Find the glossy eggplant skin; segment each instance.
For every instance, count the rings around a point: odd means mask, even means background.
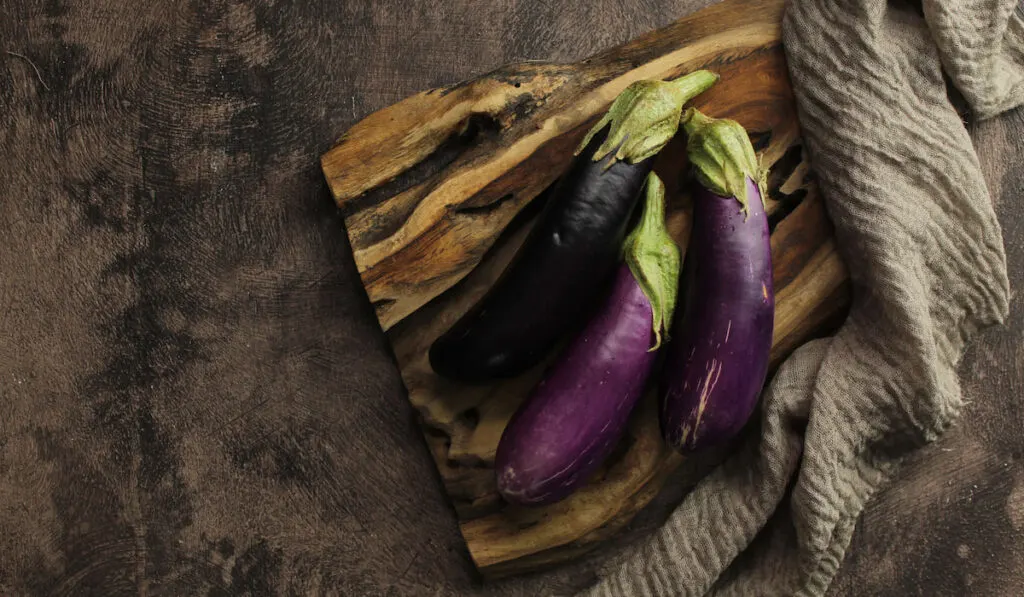
[[[499,493],[507,502],[525,506],[545,505],[563,499],[584,483],[606,459],[624,433],[630,413],[642,395],[655,363],[658,352],[650,349],[656,342],[652,324],[652,306],[627,264],[619,266],[609,297],[584,329],[575,337],[510,421],[503,434],[497,450],[495,465]]]
[[[511,263],[487,294],[449,330],[436,340],[429,350],[430,363],[435,372],[445,377],[469,383],[478,383],[516,376],[540,362],[560,340],[580,327],[606,292],[619,262],[622,245],[645,180],[653,165],[653,156],[634,164],[624,160],[614,161],[614,152],[597,162],[592,159],[607,134],[606,129],[594,137],[573,161],[568,171],[556,184],[535,226]]]
[[[660,422],[663,436],[670,445],[685,454],[725,443],[737,435],[752,414],[766,378],[774,324],[774,295],[769,228],[759,185],[749,177],[745,179],[749,211],[744,215],[742,204],[734,197],[722,197],[698,182],[694,184],[692,232],[685,258],[680,292],[681,300],[671,332],[673,340],[667,350],[661,377]]]

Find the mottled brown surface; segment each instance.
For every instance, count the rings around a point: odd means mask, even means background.
[[[508,594],[534,595],[590,582],[595,559],[553,572],[482,587],[473,579],[451,511],[415,426],[385,340],[358,283],[344,232],[318,168],[318,157],[359,117],[425,88],[447,84],[522,59],[574,60],[667,23],[705,1],[490,2],[405,0],[289,3],[0,0],[0,53],[0,67],[0,462],[0,595]],[[879,494],[864,518],[833,595],[1017,595],[1024,580],[1024,421],[1016,406],[1024,390],[1024,325],[1017,296],[1010,326],[984,334],[965,359],[963,371],[969,406],[959,427],[907,465],[895,485]],[[1005,230],[1013,282],[1024,283],[1024,231],[1021,226],[1024,112],[972,127]]]

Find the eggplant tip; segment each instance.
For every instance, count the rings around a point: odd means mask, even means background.
[[[542,504],[546,494],[538,496],[528,487],[523,487],[519,482],[519,478],[514,467],[508,466],[504,466],[498,471],[497,478],[497,490],[501,498],[507,503],[520,506],[533,506]]]

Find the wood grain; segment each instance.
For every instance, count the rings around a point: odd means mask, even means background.
[[[679,461],[661,441],[651,400],[637,412],[618,452],[582,491],[551,507],[528,509],[508,507],[496,494],[492,467],[497,444],[506,423],[544,371],[545,362],[513,380],[486,386],[465,386],[434,375],[427,360],[428,346],[479,300],[516,253],[546,190],[565,168],[583,134],[628,83],[647,77],[671,78],[697,68],[711,68],[722,79],[693,103],[709,114],[736,119],[749,130],[771,172],[769,210],[778,304],[772,362],[774,367],[799,344],[828,330],[844,314],[849,298],[846,270],[836,253],[829,223],[803,155],[788,79],[778,37],[782,1],[731,0],[573,65],[537,64],[511,65],[452,87],[425,91],[373,114],[352,127],[322,159],[325,176],[345,217],[356,263],[380,323],[388,333],[412,404],[416,408],[475,564],[487,578],[525,571],[575,557],[614,535],[644,508]],[[658,158],[655,168],[668,184],[668,225],[679,245],[686,246],[690,218],[686,162],[680,135]]]

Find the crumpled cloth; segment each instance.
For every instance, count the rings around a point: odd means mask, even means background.
[[[588,591],[593,596],[656,595],[823,595],[837,573],[864,505],[905,457],[941,435],[960,414],[961,395],[956,366],[972,336],[983,327],[1001,323],[1008,314],[1009,290],[1001,230],[969,135],[948,94],[944,74],[969,105],[974,119],[989,118],[1024,102],[1024,20],[1016,0],[925,0],[919,4],[879,0],[791,0],[784,16],[783,40],[806,146],[853,282],[853,304],[847,320],[834,336],[805,344],[782,365],[763,395],[759,433],[697,486],[653,537],[633,550]]]

